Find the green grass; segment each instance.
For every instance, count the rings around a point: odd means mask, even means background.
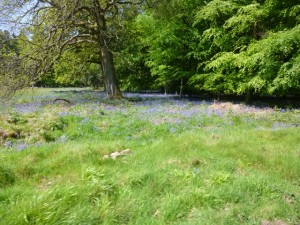
[[[18,140],[5,140],[12,142],[12,147],[0,146],[0,224],[156,224],[260,224],[264,220],[274,221],[281,220],[288,224],[298,224],[300,220],[300,136],[298,123],[300,114],[298,110],[283,112],[270,109],[263,113],[243,111],[228,110],[221,115],[217,112],[208,112],[210,104],[196,104],[183,101],[175,104],[173,100],[153,101],[147,105],[148,99],[135,103],[124,101],[111,102],[106,100],[96,101],[92,92],[85,95],[88,100],[68,106],[62,104],[44,105],[37,111],[26,113],[17,112],[16,122],[9,122],[9,112],[2,112],[0,126],[6,130],[20,129],[24,135]],[[102,158],[106,154],[125,149],[132,149],[132,154],[112,160]],[[27,147],[21,151],[16,151],[21,140]],[[49,89],[45,95],[53,96]],[[77,99],[70,93],[69,98]],[[187,112],[193,113],[191,117]]]

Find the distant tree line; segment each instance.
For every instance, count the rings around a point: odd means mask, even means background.
[[[300,90],[300,4],[298,0],[283,1],[279,0],[170,0],[146,1],[126,1],[120,0],[104,1],[100,0],[72,1],[36,1],[31,11],[31,22],[22,28],[20,33],[16,36],[4,31],[0,31],[0,56],[1,62],[0,83],[22,81],[28,85],[30,82],[42,86],[84,86],[105,87],[111,97],[120,97],[119,88],[126,91],[158,90],[165,93],[191,94],[208,93],[216,95],[244,95],[248,100],[254,95],[274,95],[279,96],[298,95]],[[12,64],[15,71],[8,70]],[[13,77],[18,77],[13,81],[9,80]],[[29,72],[34,69],[35,75]],[[3,10],[7,8],[0,4]],[[36,69],[35,65],[43,69]]]

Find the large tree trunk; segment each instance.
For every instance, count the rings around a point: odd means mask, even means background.
[[[98,35],[101,55],[101,61],[104,79],[105,81],[105,87],[109,98],[121,98],[123,97],[119,87],[117,78],[116,77],[112,52],[110,51],[106,37],[107,33],[106,22],[105,14],[104,16],[103,12],[107,13],[100,5],[100,1],[96,0],[93,0],[94,10],[97,26]]]
[[[103,75],[105,80],[105,88],[109,98],[121,98],[123,97],[119,87],[117,78],[116,77],[114,66],[113,56],[112,53],[104,43],[104,46],[101,46],[101,62],[103,71]]]

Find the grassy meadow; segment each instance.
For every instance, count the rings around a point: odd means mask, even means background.
[[[33,92],[28,91],[0,104],[0,127],[2,131],[19,133],[19,138],[2,138],[0,148],[0,224],[138,224],[201,224],[205,225],[222,224],[270,224],[300,224],[300,113],[298,109],[265,108],[227,102],[179,99],[173,96],[125,94],[128,98],[123,100],[107,100],[104,93],[89,90],[61,89],[38,89]],[[128,153],[115,158],[111,157],[114,153],[128,149]],[[57,98],[67,98],[71,103],[62,100],[52,101]]]

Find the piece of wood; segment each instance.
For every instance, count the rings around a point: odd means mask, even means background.
[[[53,104],[54,103],[58,101],[62,101],[66,102],[70,104],[71,104],[73,103],[69,100],[62,98],[57,98],[53,100]]]

